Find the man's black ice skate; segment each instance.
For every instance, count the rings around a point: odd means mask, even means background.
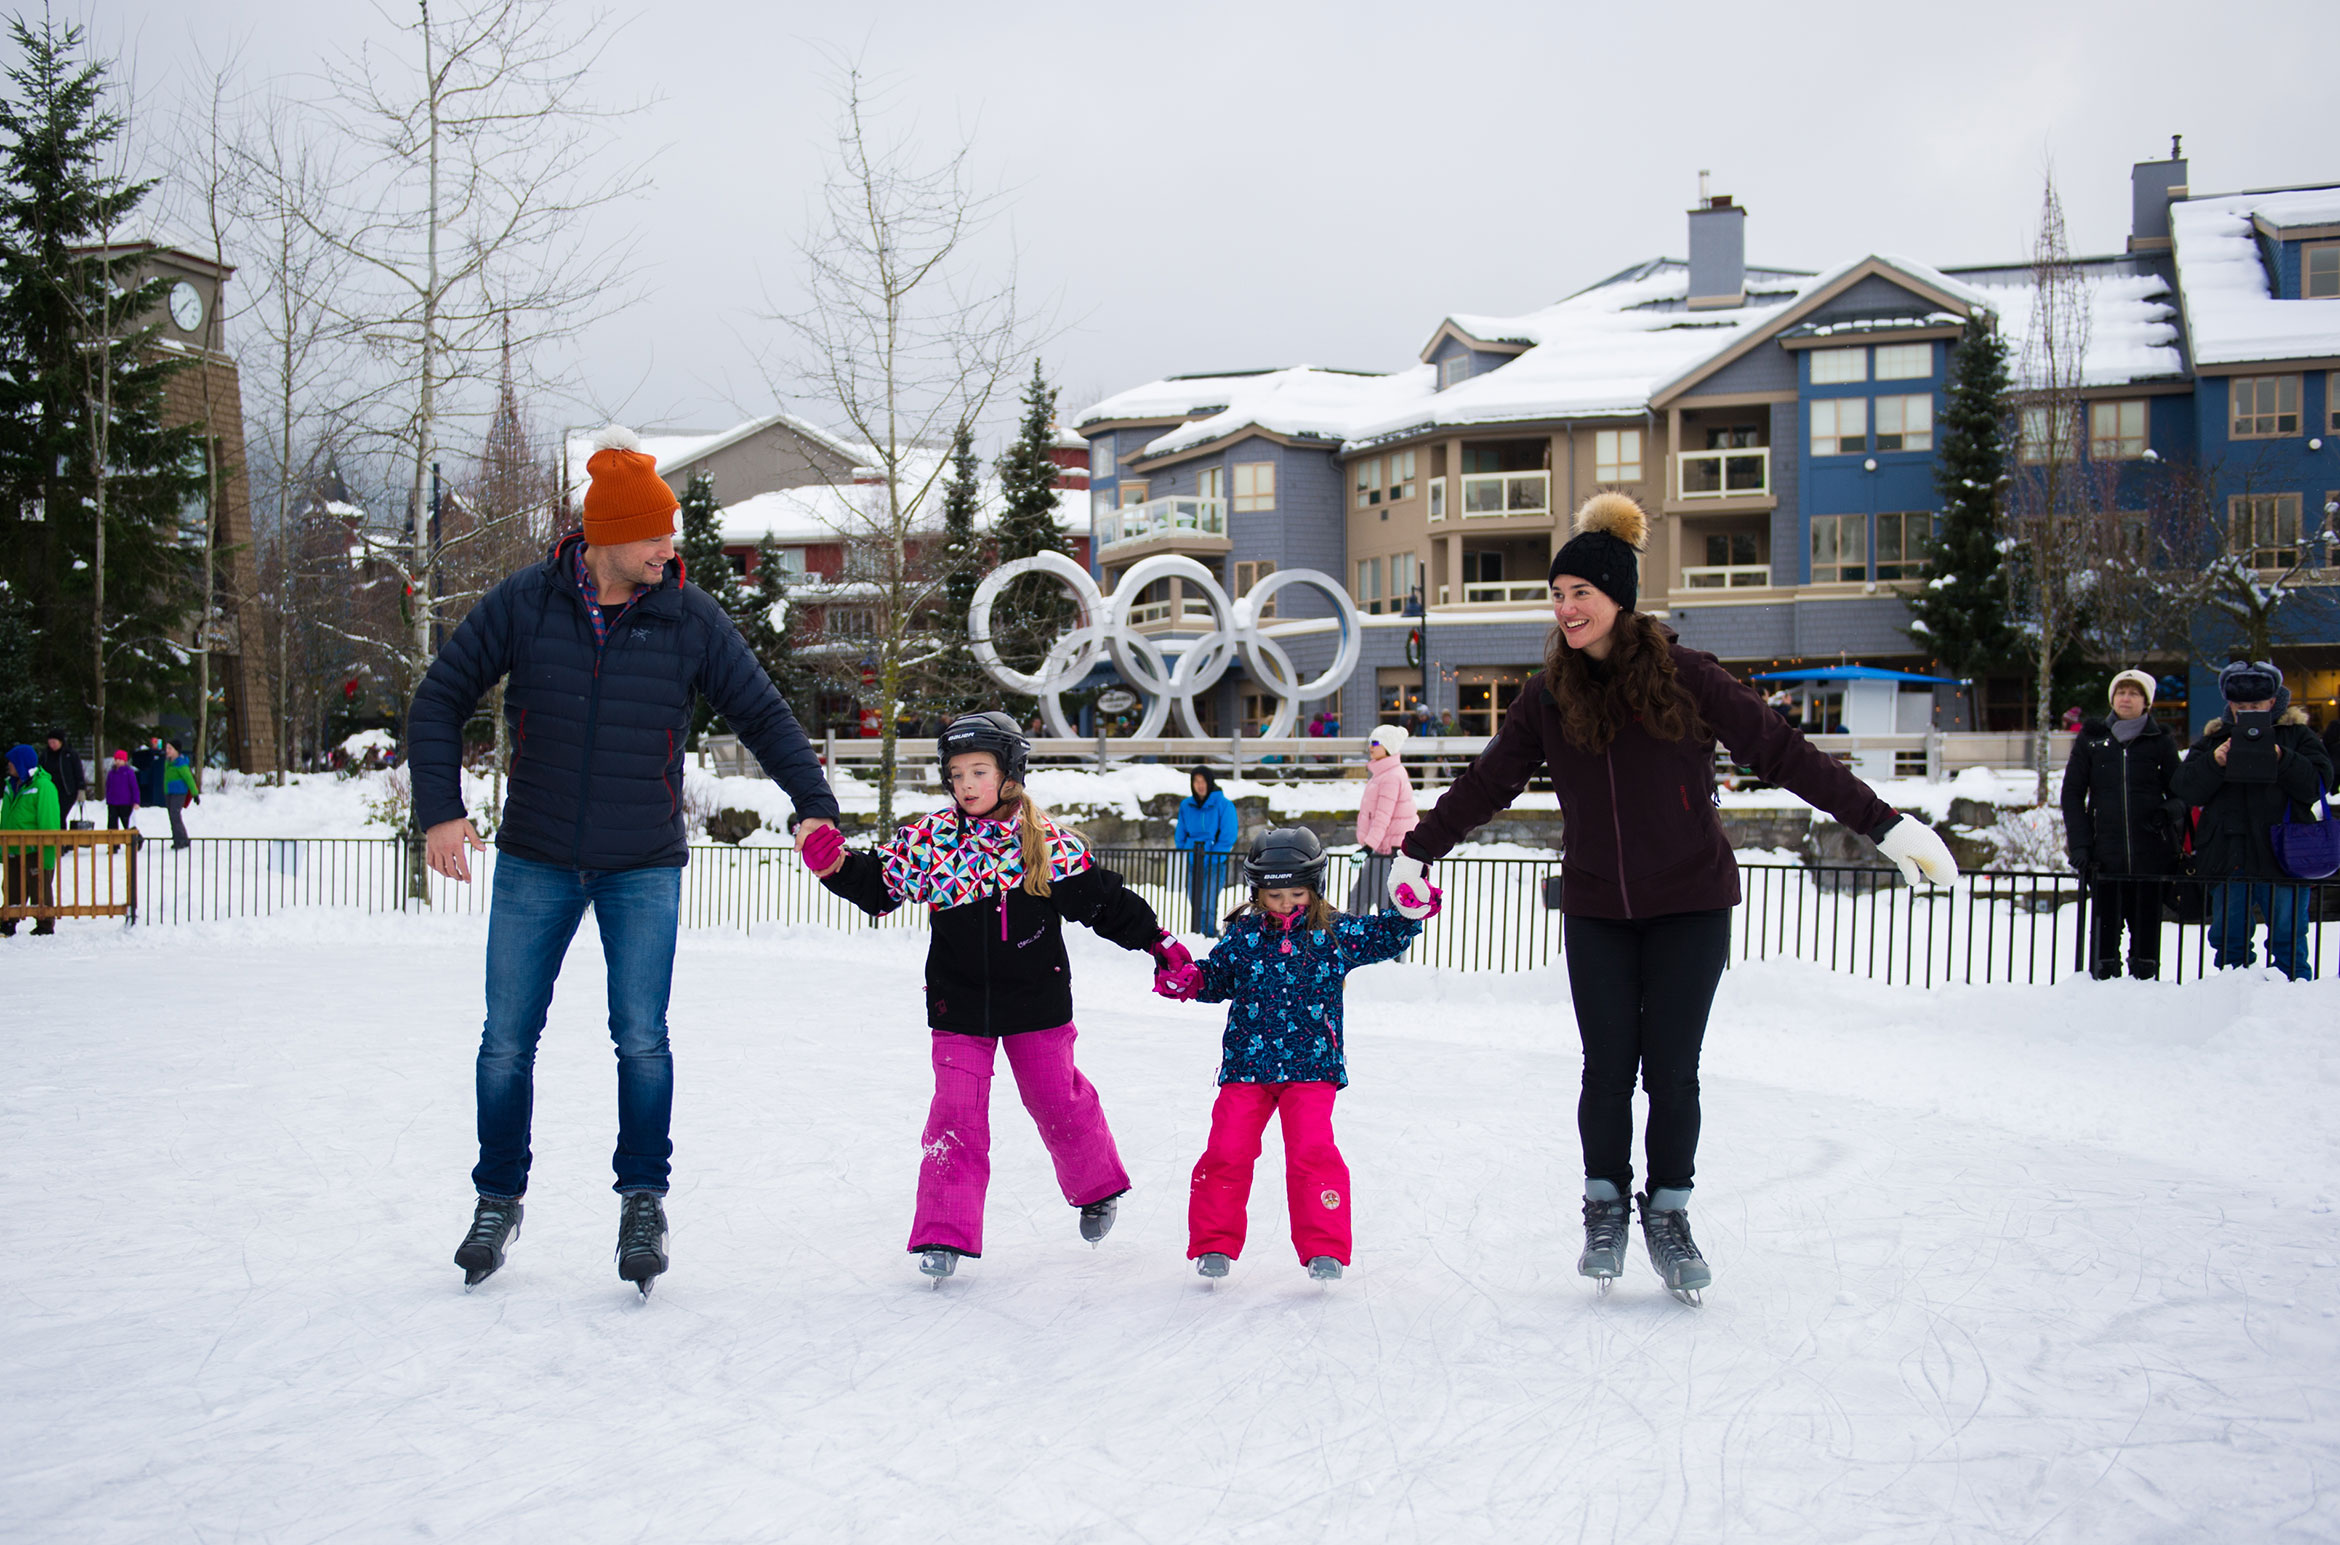
[[[933,1286],[939,1289],[942,1280],[952,1276],[962,1252],[951,1246],[922,1247],[919,1251],[919,1270],[933,1280]]]
[[[1712,1274],[1692,1238],[1686,1212],[1689,1190],[1680,1188],[1662,1188],[1638,1197],[1646,1246],[1652,1264],[1675,1297],[1692,1306],[1700,1305],[1702,1290],[1712,1281]]]
[[[1116,1215],[1118,1197],[1122,1192],[1079,1207],[1079,1229],[1081,1238],[1095,1246],[1111,1231]]]
[[[1196,1258],[1197,1275],[1207,1279],[1222,1279],[1228,1276],[1232,1262],[1231,1257],[1222,1252],[1207,1252]]]
[[[482,1197],[478,1198],[471,1228],[454,1256],[454,1263],[465,1270],[465,1290],[469,1291],[501,1267],[509,1244],[518,1237],[524,1209],[519,1201]]]
[[[1595,1280],[1598,1294],[1605,1297],[1622,1272],[1632,1207],[1611,1181],[1587,1179],[1583,1212],[1585,1247],[1576,1266],[1581,1275]]]
[[[1307,1270],[1311,1279],[1321,1281],[1337,1280],[1343,1275],[1343,1264],[1328,1255],[1320,1255],[1311,1259],[1307,1264]]]
[[[615,1252],[620,1278],[636,1285],[643,1299],[649,1297],[656,1277],[668,1270],[667,1226],[660,1196],[650,1191],[624,1193],[618,1241]]]

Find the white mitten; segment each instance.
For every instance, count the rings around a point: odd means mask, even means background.
[[[1914,888],[1922,881],[1944,887],[1951,887],[1959,876],[1954,859],[1946,844],[1929,826],[1914,817],[1904,816],[1877,845],[1881,853],[1898,867],[1906,883]]]
[[[1427,867],[1422,861],[1400,852],[1392,860],[1387,889],[1390,902],[1401,915],[1419,921],[1436,915],[1442,908],[1442,891],[1427,880]]]

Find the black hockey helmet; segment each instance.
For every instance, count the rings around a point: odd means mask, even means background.
[[[1244,880],[1258,888],[1284,888],[1304,885],[1321,893],[1327,861],[1320,838],[1307,827],[1269,828],[1254,839],[1243,865]]]
[[[947,782],[950,758],[957,755],[978,752],[990,752],[997,760],[1004,780],[1021,784],[1026,776],[1030,740],[1008,715],[997,710],[962,715],[949,722],[937,742],[937,757]]]

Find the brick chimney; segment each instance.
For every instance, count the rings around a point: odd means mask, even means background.
[[[1705,196],[1702,189],[1701,205],[1689,211],[1689,276],[1688,307],[1693,310],[1720,309],[1742,306],[1746,301],[1744,235],[1745,210],[1726,194]]]
[[[2168,211],[2169,203],[2187,198],[2188,164],[2182,156],[2182,137],[2173,135],[2170,156],[2167,160],[2138,162],[2132,168],[2132,231],[2126,246],[2130,252],[2170,249],[2171,244]]]

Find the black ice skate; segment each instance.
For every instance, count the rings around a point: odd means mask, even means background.
[[[1223,1279],[1230,1273],[1232,1258],[1222,1252],[1206,1252],[1196,1259],[1197,1275],[1207,1279]]]
[[[1095,1246],[1110,1232],[1116,1216],[1118,1196],[1123,1193],[1117,1194],[1080,1206],[1079,1230],[1081,1238]]]
[[[1605,1297],[1616,1279],[1622,1274],[1632,1207],[1612,1181],[1587,1180],[1583,1212],[1586,1245],[1576,1266],[1580,1274],[1596,1281],[1598,1294]]]
[[[1686,1212],[1688,1189],[1662,1188],[1638,1197],[1646,1246],[1652,1264],[1675,1297],[1692,1306],[1700,1306],[1702,1289],[1711,1283],[1712,1274],[1692,1238]]]
[[[957,1261],[963,1253],[951,1247],[939,1246],[922,1248],[919,1252],[919,1270],[933,1280],[933,1286],[939,1290],[942,1280],[954,1274]]]
[[[1342,1264],[1328,1255],[1320,1255],[1309,1260],[1307,1267],[1309,1275],[1313,1280],[1326,1281],[1340,1279],[1343,1273]]]
[[[667,1224],[659,1194],[643,1191],[625,1193],[615,1254],[621,1279],[635,1284],[644,1300],[650,1295],[656,1277],[668,1269]]]
[[[465,1288],[467,1292],[498,1270],[504,1262],[508,1245],[519,1236],[524,1208],[518,1200],[495,1199],[482,1196],[478,1198],[471,1228],[454,1256],[454,1263],[465,1270]]]

